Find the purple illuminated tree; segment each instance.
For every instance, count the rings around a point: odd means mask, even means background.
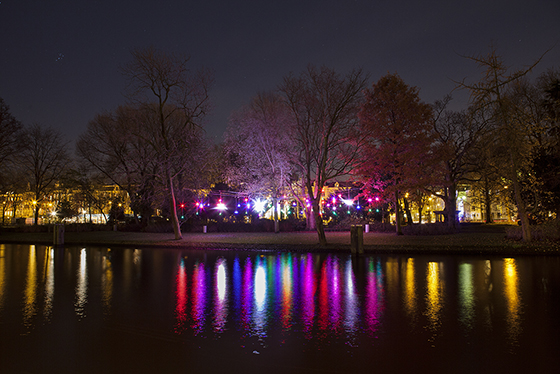
[[[225,174],[229,183],[237,186],[243,191],[253,195],[272,195],[274,214],[275,232],[279,232],[278,209],[278,201],[282,191],[288,187],[289,181],[293,168],[290,162],[290,156],[293,152],[294,145],[288,130],[291,124],[291,116],[288,108],[281,97],[272,93],[261,93],[254,97],[251,103],[232,115],[228,128],[224,148],[226,164]]]

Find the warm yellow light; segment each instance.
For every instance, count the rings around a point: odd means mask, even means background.
[[[37,203],[36,199],[35,201],[34,199],[32,202],[33,205],[36,205]]]

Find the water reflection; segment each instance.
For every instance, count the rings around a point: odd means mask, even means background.
[[[473,327],[475,308],[474,286],[473,273],[473,265],[469,263],[464,263],[459,265],[459,300],[460,306],[459,313],[459,318],[462,324],[467,330],[471,330]]]
[[[104,311],[107,315],[111,313],[111,305],[113,294],[113,271],[111,259],[111,251],[112,250],[108,249],[107,253],[102,256],[101,275],[102,299],[103,303]]]
[[[45,247],[45,272],[46,276],[45,285],[45,293],[43,311],[44,319],[49,320],[50,319],[52,312],[54,296],[54,289],[55,285],[54,274],[54,248],[50,247]]]
[[[75,312],[78,317],[82,318],[86,316],[85,310],[85,306],[87,302],[88,298],[88,283],[86,249],[82,248],[80,252],[79,266],[77,272],[76,292],[75,305]]]
[[[517,265],[515,260],[511,258],[506,258],[503,260],[504,268],[504,293],[507,304],[507,315],[506,319],[508,327],[508,336],[510,343],[515,344],[519,335],[521,332],[520,324],[521,316],[521,299],[519,293],[519,285]]]
[[[226,273],[227,264],[225,258],[221,258],[216,262],[215,277],[215,283],[216,285],[214,297],[214,316],[213,323],[215,332],[223,332],[224,330],[228,315],[228,294],[227,283],[228,281]]]
[[[36,313],[37,282],[37,277],[36,252],[36,248],[33,244],[30,248],[29,252],[27,270],[26,283],[24,297],[23,320],[23,325],[28,329],[34,326],[32,320]]]
[[[415,263],[413,258],[407,258],[406,265],[404,277],[405,288],[404,293],[404,300],[403,300],[406,313],[411,322],[411,326],[415,326],[416,322],[417,308],[417,293],[415,277]]]
[[[441,275],[441,270],[442,264],[435,262],[429,262],[427,265],[426,288],[426,303],[427,307],[425,312],[428,319],[428,328],[432,334],[430,341],[433,342],[437,336],[441,326],[442,320],[442,316],[444,284]]]
[[[38,333],[37,324],[58,326],[63,321],[110,321],[118,325],[132,324],[138,320],[165,331],[161,334],[164,341],[168,334],[177,339],[207,339],[217,341],[232,339],[242,347],[268,347],[272,344],[305,344],[308,353],[315,348],[340,344],[348,350],[386,343],[394,332],[419,341],[428,347],[438,349],[455,339],[463,344],[460,348],[491,345],[489,336],[501,336],[514,349],[526,335],[533,333],[526,323],[529,305],[546,297],[549,303],[543,313],[560,310],[551,306],[556,282],[552,279],[548,288],[539,288],[539,298],[527,296],[528,273],[535,277],[540,270],[537,265],[526,271],[524,259],[440,258],[436,261],[423,256],[367,256],[357,259],[346,255],[324,254],[169,251],[93,248],[55,248],[42,246],[24,246],[20,248],[0,246],[0,325],[16,324],[24,336]],[[449,339],[450,332],[460,335]],[[145,336],[157,335],[150,330]],[[36,318],[39,312],[45,318]]]

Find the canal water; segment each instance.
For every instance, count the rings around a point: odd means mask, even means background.
[[[180,373],[249,372],[278,373],[557,373],[560,363],[560,257],[524,257],[508,258],[493,256],[367,255],[356,259],[349,255],[294,253],[79,247],[58,248],[29,245],[0,245],[0,373]]]

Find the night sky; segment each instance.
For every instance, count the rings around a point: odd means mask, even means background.
[[[509,65],[517,69],[530,64],[552,47],[534,73],[560,66],[560,0],[449,1],[308,1],[302,0],[265,1],[172,1],[114,0],[110,1],[0,0],[0,95],[10,107],[13,115],[25,124],[37,123],[62,130],[72,142],[84,131],[88,123],[98,113],[114,109],[125,101],[122,95],[125,83],[118,68],[131,60],[130,51],[137,47],[153,46],[168,52],[190,55],[193,70],[203,65],[215,71],[215,84],[212,90],[213,110],[205,126],[209,138],[221,142],[231,112],[250,100],[259,91],[275,89],[289,72],[300,73],[308,64],[325,65],[343,73],[359,66],[371,75],[371,83],[389,72],[399,74],[408,84],[418,86],[422,100],[429,103],[441,98],[455,87],[453,80],[474,80],[479,76],[475,64],[461,56],[486,53],[492,43]],[[458,108],[465,106],[466,96],[458,93],[454,105]]]

